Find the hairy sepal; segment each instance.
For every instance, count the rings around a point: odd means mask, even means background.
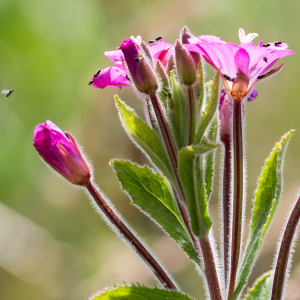
[[[240,266],[236,289],[234,294],[233,299],[237,299],[238,296],[247,282],[248,277],[251,271],[267,230],[271,222],[280,199],[282,187],[282,181],[283,159],[287,144],[294,131],[295,130],[290,130],[288,133],[284,134],[280,142],[275,145],[270,155],[265,161],[265,166],[263,167],[261,175],[258,180],[258,186],[255,192],[255,198],[253,201],[254,207],[252,210],[252,219],[250,227],[250,234],[247,242],[246,249],[241,266]]]
[[[190,259],[199,264],[199,261],[191,239],[180,213],[179,209],[169,182],[161,175],[152,171],[149,167],[145,165],[141,167],[127,160],[114,160],[110,162],[115,171],[123,189],[127,192],[132,200],[132,203],[137,206],[148,216],[163,228],[164,231],[170,235],[175,241],[187,254]]]

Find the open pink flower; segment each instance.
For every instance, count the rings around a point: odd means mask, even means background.
[[[47,164],[73,184],[82,185],[91,177],[89,165],[83,156],[76,143],[75,140],[70,133],[65,133],[53,123],[47,119],[46,123],[37,125],[34,130],[34,134],[33,138],[34,142],[33,144],[39,154]]]
[[[248,41],[239,45],[231,43],[226,43],[221,39],[216,37],[206,36],[194,37],[189,39],[190,45],[186,45],[188,50],[197,52],[203,55],[207,62],[216,69],[220,69],[223,82],[228,93],[231,94],[232,98],[237,101],[241,101],[251,90],[254,84],[263,79],[279,71],[284,64],[282,64],[278,67],[269,71],[268,70],[276,63],[279,58],[294,54],[292,50],[287,50],[285,44],[281,48],[281,45],[265,47],[261,43],[256,47],[253,43],[247,42],[256,36],[256,34],[251,34],[251,37],[245,37],[244,41]]]

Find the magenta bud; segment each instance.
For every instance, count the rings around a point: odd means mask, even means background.
[[[44,161],[71,183],[77,185],[85,185],[91,178],[90,167],[77,145],[75,140],[70,133],[65,133],[53,123],[47,119],[46,123],[37,125],[34,130],[33,143],[40,156],[44,159]]]
[[[230,101],[230,98],[226,92],[224,88],[222,88],[220,95],[219,107],[220,123],[220,138],[223,143],[228,143],[230,142],[231,130],[232,110],[232,105]]]
[[[158,87],[157,81],[155,73],[148,60],[143,56],[141,51],[139,47],[133,39],[129,38],[122,43],[120,47],[123,53],[126,63],[131,75],[131,77],[136,87],[140,92],[151,95],[155,94]]]
[[[188,39],[193,37],[193,36],[190,32],[186,26],[184,26],[182,31],[181,33],[181,37],[182,43],[183,45],[188,44],[190,44],[188,40]],[[189,52],[189,53],[193,60],[196,67],[201,61],[201,57],[199,53],[195,52]]]
[[[192,85],[196,80],[196,69],[193,61],[188,51],[183,47],[181,43],[177,40],[175,46],[175,55],[177,68],[177,72],[181,82],[186,85]]]

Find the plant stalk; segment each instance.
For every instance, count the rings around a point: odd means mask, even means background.
[[[271,300],[281,300],[283,296],[283,290],[284,290],[286,274],[288,265],[289,257],[293,240],[297,226],[299,222],[300,216],[300,197],[299,197],[292,211],[290,216],[282,239],[277,261],[273,282],[273,284]]]
[[[190,117],[189,136],[189,145],[192,145],[194,141],[195,136],[196,124],[196,102],[194,90],[192,86],[187,86],[189,102],[190,112]]]
[[[241,234],[243,218],[242,214],[243,212],[243,146],[242,123],[242,101],[234,101],[233,110],[233,131],[234,169],[234,179],[233,202],[233,213],[232,228],[231,261],[230,280],[229,284],[228,299],[232,298],[234,292],[236,280],[237,270],[239,262],[241,242]]]
[[[178,291],[177,285],[170,277],[166,270],[164,270],[160,263],[157,261],[141,242],[136,234],[132,232],[126,224],[122,220],[114,211],[106,201],[91,181],[90,181],[85,184],[85,186],[93,198],[96,202],[98,206],[102,211],[110,222],[112,224],[116,227],[118,231],[121,235],[132,247],[139,255],[146,264],[151,269],[155,276],[161,283],[164,287],[170,289]]]

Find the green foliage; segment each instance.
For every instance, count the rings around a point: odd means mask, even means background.
[[[123,190],[127,191],[132,200],[132,203],[136,205],[162,227],[188,255],[190,259],[197,263],[199,263],[192,241],[180,213],[171,187],[168,181],[158,173],[153,173],[153,171],[146,166],[141,167],[126,160],[116,160],[111,162],[112,165],[117,174]]]
[[[179,174],[185,191],[189,213],[191,220],[192,229],[195,235],[199,236],[203,236],[207,234],[212,224],[212,222],[208,214],[207,205],[207,196],[204,183],[204,172],[201,161],[202,159],[201,155],[214,149],[219,146],[205,139],[204,139],[200,145],[193,145],[183,148],[179,153]]]
[[[159,288],[150,288],[139,285],[133,285],[127,286],[115,286],[112,288],[107,288],[103,291],[91,296],[88,300],[115,300],[119,299],[128,300],[189,300],[193,299],[186,295],[176,291],[157,289]]]
[[[266,232],[274,215],[277,206],[280,199],[282,182],[282,178],[281,178],[283,158],[287,144],[294,131],[291,130],[283,136],[279,143],[276,144],[271,153],[269,158],[265,159],[265,166],[262,170],[262,173],[259,179],[257,188],[255,192],[254,207],[252,211],[251,232],[248,240],[245,253],[239,274],[236,288],[233,299],[236,299],[246,283],[261,245]]]
[[[219,99],[220,72],[218,70],[216,74],[214,77],[211,81],[206,84],[207,88],[206,107],[200,122],[199,127],[196,134],[195,143],[196,144],[200,143],[205,133],[215,114],[218,105]]]
[[[253,289],[248,289],[248,292],[244,300],[264,300],[269,299],[272,287],[272,279],[271,277],[272,273],[271,271],[264,274],[260,277],[257,279],[252,288]]]
[[[189,111],[188,102],[185,101],[184,96],[179,83],[175,79],[173,71],[171,71],[170,78],[172,89],[171,88],[172,94],[172,99],[173,105],[172,109],[168,109],[168,115],[173,134],[179,150],[183,147],[188,145],[189,129]]]
[[[203,63],[201,58],[198,66],[197,75],[197,83],[198,83],[195,87],[197,97],[196,106],[196,114],[198,117],[198,119],[196,121],[197,124],[199,124],[202,114],[202,109],[205,97],[205,83],[203,71]]]
[[[140,118],[135,114],[134,110],[129,107],[122,101],[116,95],[115,98],[122,122],[126,130],[132,138],[141,149],[148,155],[150,159],[159,170],[170,180],[173,178],[173,171],[164,146],[161,140],[157,136],[154,130],[153,130]]]

